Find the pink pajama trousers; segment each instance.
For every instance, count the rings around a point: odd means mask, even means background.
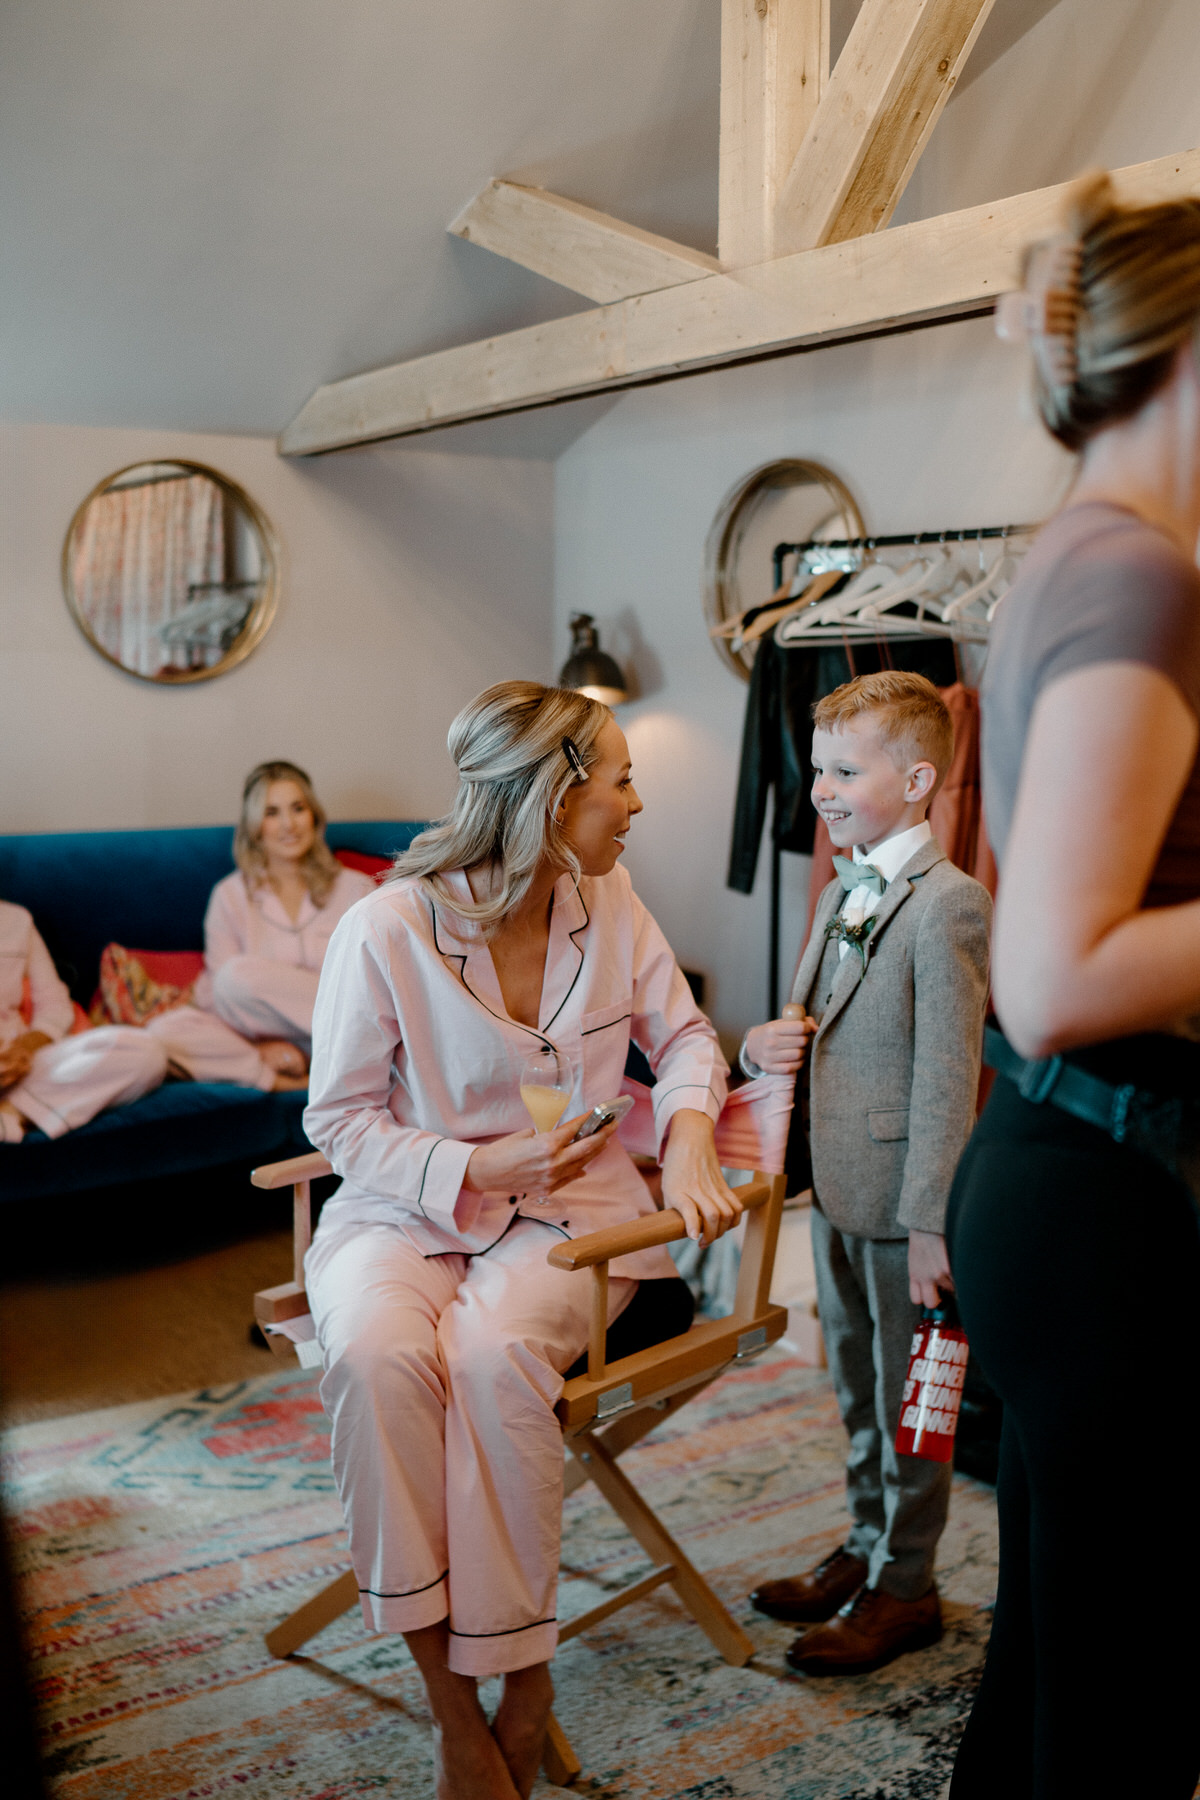
[[[236,1032],[250,1040],[285,1038],[310,1055],[313,1014],[319,978],[317,971],[278,962],[260,956],[240,955],[223,964],[212,978],[212,1006],[215,1013]]]
[[[37,1049],[27,1076],[3,1095],[29,1121],[53,1139],[83,1125],[103,1109],[132,1103],[160,1085],[167,1071],[167,1058],[162,1048],[135,1028],[126,1026],[106,1026],[81,1032]]]
[[[559,1234],[523,1217],[484,1254],[423,1257],[393,1224],[338,1223],[323,1219],[306,1261],[306,1286],[326,1366],[321,1396],[332,1423],[332,1458],[368,1628],[401,1633],[449,1619],[449,1668],[479,1678],[549,1660],[557,1643],[556,1608],[564,1458],[561,1431],[553,1409],[567,1369],[586,1346],[592,1282],[586,1274],[552,1269],[545,1260]],[[630,1300],[637,1282],[614,1277],[609,1288],[610,1323]]]

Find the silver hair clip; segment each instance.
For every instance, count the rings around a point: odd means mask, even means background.
[[[564,735],[561,741],[563,753],[575,776],[581,781],[586,782],[589,778],[580,753],[571,737]]]

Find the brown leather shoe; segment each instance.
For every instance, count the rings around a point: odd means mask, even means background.
[[[814,1623],[830,1619],[842,1604],[862,1587],[868,1572],[868,1562],[846,1551],[843,1545],[806,1574],[764,1583],[750,1595],[751,1604],[759,1611],[771,1617],[791,1623]]]
[[[916,1600],[904,1601],[879,1590],[863,1587],[830,1621],[798,1636],[785,1655],[791,1669],[810,1675],[863,1673],[878,1668],[901,1654],[938,1642],[943,1630],[936,1586]]]

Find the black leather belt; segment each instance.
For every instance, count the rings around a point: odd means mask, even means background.
[[[1023,1098],[1034,1104],[1050,1104],[1106,1132],[1115,1141],[1148,1154],[1195,1190],[1197,1144],[1200,1139],[1200,1102],[1157,1094],[1131,1083],[1113,1084],[1058,1055],[1029,1061],[1015,1052],[998,1029],[987,1025],[984,1036],[984,1062],[1015,1084]]]

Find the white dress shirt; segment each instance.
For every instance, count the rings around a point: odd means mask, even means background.
[[[714,1029],[695,1004],[669,945],[620,866],[604,877],[561,878],[555,886],[537,1030],[508,1017],[488,944],[478,926],[434,905],[415,877],[388,882],[351,908],[332,935],[318,987],[305,1132],[344,1180],[323,1211],[319,1233],[343,1222],[393,1225],[425,1256],[452,1252],[480,1254],[500,1240],[516,1213],[547,1227],[547,1245],[654,1211],[648,1187],[616,1136],[579,1176],[543,1203],[515,1192],[477,1193],[462,1186],[467,1164],[475,1147],[531,1125],[518,1089],[522,1061],[545,1040],[570,1054],[577,1072],[568,1117],[620,1094],[631,1038],[644,1051],[657,1078],[651,1096],[659,1144],[677,1110],[695,1108],[716,1121],[725,1101],[727,1068]],[[670,1256],[660,1248],[613,1261],[612,1273],[640,1278],[675,1273]],[[466,901],[471,893],[462,871],[442,877]]]
[[[878,870],[888,885],[916,852],[933,834],[927,819],[917,825],[895,834],[868,853],[857,845],[852,852],[852,860],[857,863],[869,864]],[[877,911],[883,897],[870,886],[860,885],[847,892],[839,916],[860,923]],[[748,1055],[744,1037],[737,1059],[742,1070],[751,1080],[760,1077],[764,1072]],[[844,959],[850,948],[848,941],[842,940],[838,944],[839,961]]]
[[[918,824],[893,835],[868,853],[855,845],[851,858],[855,863],[872,865],[883,876],[885,883],[890,884],[920,847],[933,835],[931,826],[926,819]],[[839,915],[849,923],[861,923],[877,911],[883,898],[872,886],[860,885],[847,892]],[[844,939],[839,942],[839,960],[843,960],[851,947]]]

